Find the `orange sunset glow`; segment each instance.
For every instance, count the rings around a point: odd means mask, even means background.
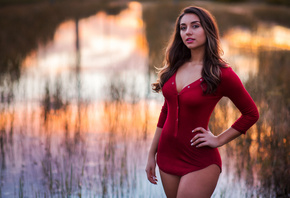
[[[247,30],[239,29],[233,29],[228,32],[224,37],[224,39],[229,41],[230,42],[232,46],[237,46],[251,49],[256,50],[261,47],[268,48],[272,49],[272,48],[289,50],[290,48],[290,30],[287,28],[277,25],[271,26],[264,24],[259,24],[258,29],[257,27],[257,32],[255,33],[254,34]]]
[[[147,57],[148,51],[148,47],[144,33],[144,25],[141,17],[142,9],[141,4],[136,2],[130,2],[127,9],[123,11],[117,16],[111,16],[101,12],[86,19],[81,19],[79,22],[79,36],[81,60],[80,66],[84,68],[90,67],[102,67],[108,65],[113,65],[129,57],[132,52],[137,53],[144,58]],[[24,60],[23,65],[25,67],[29,67],[37,65],[45,70],[58,73],[65,69],[67,69],[74,66],[76,61],[74,57],[76,52],[75,39],[76,41],[76,22],[71,20],[61,23],[55,33],[53,41],[46,46],[39,47],[38,52],[33,52]]]
[[[152,84],[158,80],[157,70],[163,66],[166,47],[174,29],[177,17],[184,8],[193,4],[209,10],[215,16],[221,35],[221,47],[224,52],[222,57],[238,76],[259,110],[259,120],[243,134],[218,148],[222,161],[222,171],[212,197],[286,197],[290,195],[289,164],[290,149],[289,122],[290,90],[290,21],[290,11],[288,6],[268,4],[269,0],[240,1],[236,0],[218,1],[166,1],[88,0],[5,0],[0,3],[1,28],[0,38],[0,95],[0,197],[155,197],[166,198],[161,179],[158,164],[155,169],[159,185],[152,185],[148,180],[146,172],[148,160],[153,166],[154,160],[152,149],[158,139],[159,129],[156,130],[160,115],[166,115],[162,104],[171,105],[169,96],[166,104],[162,90],[156,94],[152,89]],[[242,116],[240,126],[246,125],[258,117],[252,101],[244,99],[248,102],[242,104],[243,98],[246,94],[239,83],[236,90],[221,99],[214,108],[209,121],[209,130],[217,136],[229,128]],[[180,130],[182,141],[178,136],[160,135],[171,140],[165,144],[187,143],[182,139],[188,136],[188,147],[194,134],[187,130]],[[184,98],[195,115],[195,107],[202,108],[199,104],[189,104],[196,97],[195,93],[189,91]],[[203,67],[201,60],[185,64],[184,71],[191,65],[195,76],[196,68]],[[200,35],[192,30],[193,39],[199,44]],[[178,61],[177,65],[185,62],[176,59],[181,56],[170,58]],[[222,86],[218,95],[227,93]],[[165,125],[169,126],[171,121],[166,118]],[[237,92],[245,94],[240,99]],[[218,143],[219,138],[210,138]],[[222,69],[220,81],[224,78]],[[229,81],[237,78],[226,77]],[[207,28],[203,25],[194,28]],[[197,47],[193,52],[204,48]],[[186,151],[187,156],[192,154]]]

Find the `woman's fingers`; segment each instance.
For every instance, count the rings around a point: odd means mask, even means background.
[[[206,142],[203,142],[197,145],[195,146],[198,147],[208,146],[210,145]]]
[[[208,131],[202,127],[198,127],[191,131],[194,132],[203,132],[196,135],[192,138],[190,142],[191,142],[191,146],[201,147],[202,146],[206,146],[208,145],[207,140],[208,135],[209,131]]]
[[[191,142],[195,142],[194,141],[200,138],[204,138],[205,136],[205,134],[198,134],[194,136],[191,140]]]
[[[153,184],[157,184],[157,180],[158,181],[156,177],[157,176],[150,175],[148,178],[149,181]]]
[[[190,142],[194,144],[191,145],[195,145],[195,141],[200,138],[204,138],[206,134],[208,131],[207,132],[204,128],[200,127],[198,127],[193,130],[192,131],[193,133],[198,131],[203,132],[196,135],[192,138]]]
[[[155,169],[154,167],[151,171],[151,178],[154,184],[157,184],[157,179],[155,171]]]
[[[146,170],[147,175],[147,179],[153,184],[157,184],[157,180],[158,181],[156,176],[155,173],[155,169],[153,172],[152,169],[148,170]]]
[[[155,171],[156,167],[156,165],[155,156],[150,156],[149,155],[148,160],[145,171],[146,171],[147,177],[148,180],[153,184],[157,184],[157,179]]]
[[[193,132],[195,132],[199,131],[204,133],[208,131],[202,127],[198,127],[193,130],[191,131]]]
[[[218,138],[212,134],[210,130],[207,130],[202,127],[197,127],[191,132],[202,132],[197,134],[190,140],[191,146],[201,147],[206,146],[208,146],[214,148],[218,147],[219,143],[218,142]]]
[[[152,179],[151,183],[156,184],[157,184],[158,181],[156,176],[152,176],[151,181]]]
[[[192,146],[197,146],[197,145],[206,141],[206,138],[198,138],[198,139],[192,142],[191,145]]]

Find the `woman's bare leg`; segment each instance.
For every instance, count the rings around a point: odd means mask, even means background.
[[[185,175],[181,177],[179,184],[177,196],[177,198],[210,198],[216,186],[220,173],[220,168],[216,165],[211,165],[201,170],[192,172]]]
[[[177,194],[177,192],[180,180],[180,177],[175,175],[168,174],[164,172],[159,169],[163,187],[167,198],[176,198]]]

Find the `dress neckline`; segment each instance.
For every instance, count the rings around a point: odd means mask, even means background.
[[[175,89],[178,95],[182,93],[185,89],[186,87],[190,88],[191,85],[196,83],[197,82],[202,81],[202,77],[201,77],[186,85],[179,91],[177,89],[177,82],[176,84],[177,80],[176,82],[177,70],[174,74],[174,79]]]

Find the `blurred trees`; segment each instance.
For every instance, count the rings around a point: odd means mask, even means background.
[[[256,165],[260,167],[259,176],[263,190],[264,195],[273,195],[276,197],[287,197],[290,193],[290,166],[290,140],[289,131],[290,109],[290,80],[289,76],[290,70],[290,51],[273,51],[261,50],[258,55],[259,63],[259,70],[258,75],[249,79],[246,84],[246,87],[255,101],[259,104],[260,118],[256,125],[257,127],[257,131],[256,138],[253,138],[253,144],[257,147],[257,151],[254,157]]]
[[[252,2],[264,3],[271,4],[286,5],[290,5],[290,1],[288,0],[215,0],[213,1],[228,3],[233,3],[246,2],[250,3],[249,2],[253,3]]]
[[[0,35],[0,85],[4,80],[14,81],[20,78],[21,72],[21,64],[25,57],[40,45],[44,45],[53,39],[54,33],[59,24],[66,20],[73,19],[79,19],[90,16],[101,10],[105,10],[108,14],[113,15],[117,14],[127,6],[121,5],[111,6],[107,9],[107,3],[101,3],[87,2],[81,3],[61,3],[52,5],[48,4],[37,4],[14,6],[4,7],[0,7],[0,28],[1,26]],[[9,80],[6,74],[9,74]],[[0,0],[0,3],[4,1]],[[3,76],[5,76],[6,80]]]
[[[167,47],[168,40],[174,29],[175,23],[176,18],[183,7],[179,5],[173,6],[169,3],[159,3],[149,7],[149,5],[143,7],[143,19],[146,25],[146,37],[148,42],[149,48],[149,68],[155,71],[155,67],[161,68],[162,66],[166,45]]]
[[[88,2],[92,0],[0,0],[0,6],[3,5],[20,4],[37,3],[41,3],[46,2],[50,3],[69,2]],[[290,6],[290,1],[288,0],[211,0],[216,2],[231,3],[239,3],[243,2],[250,3],[262,3],[271,4],[282,5],[286,5]],[[159,3],[170,2],[177,3],[184,2],[187,0],[142,0],[138,0],[136,1],[143,2],[157,2]],[[95,3],[103,3],[114,2],[118,2],[118,0],[94,0]],[[121,2],[126,2],[133,1],[135,0],[124,0]]]

